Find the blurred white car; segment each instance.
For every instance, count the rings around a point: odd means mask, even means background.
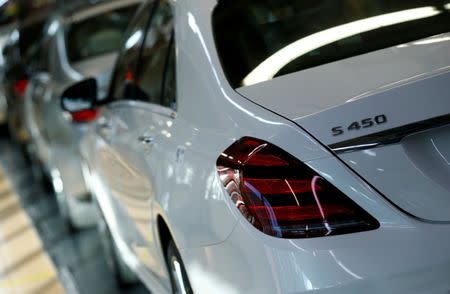
[[[99,94],[104,96],[107,89],[111,73],[123,35],[139,4],[140,0],[116,0],[114,1],[99,1],[94,4],[88,1],[78,1],[64,7],[49,20],[46,34],[44,38],[41,61],[47,70],[33,75],[27,88],[24,101],[25,125],[30,138],[27,148],[36,174],[48,177],[56,194],[61,214],[73,228],[82,228],[96,223],[96,210],[83,180],[78,147],[79,141],[89,124],[96,116],[96,112],[91,112],[68,115],[61,109],[59,97],[64,90],[72,84],[88,77],[96,76],[99,86]]]
[[[0,84],[0,125],[4,125],[7,121],[7,102],[5,94],[4,96],[4,91]],[[3,79],[3,68],[4,67],[0,66],[0,80]]]
[[[6,124],[7,120],[7,101],[5,93],[5,89],[3,86],[3,82],[5,71],[5,60],[3,55],[3,51],[9,40],[11,32],[14,31],[15,23],[14,23],[0,27],[0,125]]]
[[[166,1],[148,1],[133,21],[115,68],[107,100],[97,100],[95,80],[86,80],[67,90],[62,96],[63,107],[72,113],[99,111],[100,115],[80,142],[85,178],[104,216],[100,226],[111,263],[123,282],[132,281],[134,274],[155,293],[448,293],[450,289],[450,114],[450,5],[442,1],[356,1],[188,0]]]

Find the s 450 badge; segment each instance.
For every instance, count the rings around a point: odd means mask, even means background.
[[[346,127],[342,126],[337,126],[331,129],[333,136],[338,136],[342,135],[347,132],[355,131],[359,131],[361,129],[370,128],[379,125],[387,123],[387,116],[383,114],[370,118],[362,119],[361,121],[357,121],[353,122]]]

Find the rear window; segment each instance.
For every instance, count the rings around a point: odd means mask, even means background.
[[[226,76],[234,88],[251,85],[269,80],[275,77],[400,44],[450,31],[450,0],[410,0],[406,1],[392,0],[317,0],[313,1],[299,0],[221,0],[215,9],[213,15],[213,28],[216,45]]]
[[[78,62],[93,57],[117,51],[120,47],[124,32],[137,9],[137,5],[127,7],[98,15],[73,24],[69,27],[66,36],[67,49],[70,62]]]

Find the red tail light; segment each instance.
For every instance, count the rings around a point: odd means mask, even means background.
[[[340,191],[306,165],[280,148],[261,140],[245,137],[231,145],[217,160],[217,167],[221,181],[238,209],[251,224],[261,231],[269,235],[282,238],[309,238],[349,233],[370,230],[378,228],[379,224],[376,220]]]
[[[71,113],[72,119],[73,122],[80,123],[86,123],[95,120],[98,115],[98,109],[92,109],[88,110],[85,110]]]
[[[125,81],[132,82],[134,81],[134,76],[133,72],[129,70],[130,71],[126,71],[125,76]]]
[[[17,96],[22,97],[24,96],[25,92],[29,82],[30,81],[25,79],[23,80],[19,80],[14,83],[14,91]]]

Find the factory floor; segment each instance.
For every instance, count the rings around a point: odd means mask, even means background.
[[[108,269],[97,233],[96,228],[73,232],[67,227],[59,213],[54,195],[44,185],[33,178],[30,168],[18,147],[13,144],[7,136],[1,135],[0,140],[0,294],[8,293],[64,293],[77,294],[106,293],[110,294],[123,293],[131,293],[135,294],[148,293],[142,285],[119,287],[112,273]]]

